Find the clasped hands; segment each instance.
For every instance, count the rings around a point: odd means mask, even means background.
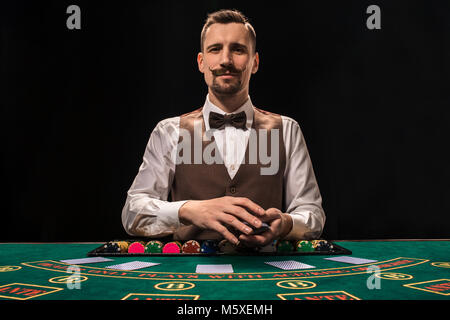
[[[277,208],[270,208],[265,210],[260,206],[249,199],[244,197],[236,197],[227,196],[208,200],[193,200],[187,201],[178,211],[180,222],[186,225],[194,225],[202,229],[214,230],[219,233],[227,240],[236,245],[241,242],[248,246],[263,246],[269,244],[272,240],[284,238],[291,231],[293,223],[290,215],[283,213]],[[252,234],[253,230],[250,226],[260,228],[263,222],[269,224],[269,229],[261,234]],[[231,227],[240,232],[242,234],[233,233],[228,229]]]

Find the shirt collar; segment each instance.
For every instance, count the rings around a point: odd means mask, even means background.
[[[205,124],[205,129],[206,131],[210,130],[209,121],[208,122],[209,117],[209,113],[212,111],[221,114],[228,114],[217,106],[212,103],[209,99],[209,94],[208,94],[205,101],[202,111]],[[247,129],[251,129],[252,125],[254,112],[253,105],[251,101],[250,97],[248,97],[247,101],[240,107],[230,114],[238,113],[244,111],[246,114],[247,121],[246,124]]]

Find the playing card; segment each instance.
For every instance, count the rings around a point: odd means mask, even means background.
[[[148,267],[158,265],[161,263],[157,263],[138,261],[132,261],[130,262],[124,263],[105,267],[105,268],[119,270],[134,270]]]
[[[251,225],[247,222],[245,222],[243,223],[253,229],[252,233],[251,231],[251,235],[258,235],[267,231],[270,229],[270,225],[269,225],[266,223],[262,222],[261,226],[258,228],[255,227]]]
[[[368,263],[377,262],[377,260],[373,260],[360,258],[355,257],[343,256],[339,256],[341,257],[324,258],[325,260],[329,260],[334,261],[347,263],[352,264],[364,264]]]
[[[196,273],[232,273],[234,272],[233,268],[231,264],[224,264],[206,265],[202,265],[198,264],[196,268]]]
[[[315,268],[315,266],[313,266],[296,261],[292,260],[287,260],[289,261],[277,261],[265,262],[265,263],[284,270],[288,270],[303,269]]]
[[[109,261],[113,261],[114,260],[102,257],[90,257],[88,258],[71,259],[65,260],[60,260],[61,262],[73,265],[83,264],[94,263]]]

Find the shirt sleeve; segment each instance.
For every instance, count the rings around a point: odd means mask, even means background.
[[[322,233],[326,219],[324,211],[322,207],[322,200],[305,140],[300,127],[296,121],[288,117],[283,116],[283,131],[286,150],[286,163],[284,184],[285,190],[285,201],[287,213],[291,214],[293,221],[293,227],[290,233],[286,237],[286,239],[318,239]]]
[[[127,193],[127,198],[122,211],[122,223],[125,230],[128,234],[134,236],[157,237],[163,237],[172,234],[181,225],[178,216],[178,209],[187,201],[168,201],[168,197],[174,176],[175,168],[174,154],[177,146],[179,131],[179,117],[174,117],[159,122],[151,134],[144,153],[143,161],[133,182]]]

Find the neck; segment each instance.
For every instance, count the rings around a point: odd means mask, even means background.
[[[247,101],[248,97],[248,92],[245,90],[235,95],[219,95],[213,92],[209,88],[209,100],[215,105],[225,112],[230,114],[239,108]]]

